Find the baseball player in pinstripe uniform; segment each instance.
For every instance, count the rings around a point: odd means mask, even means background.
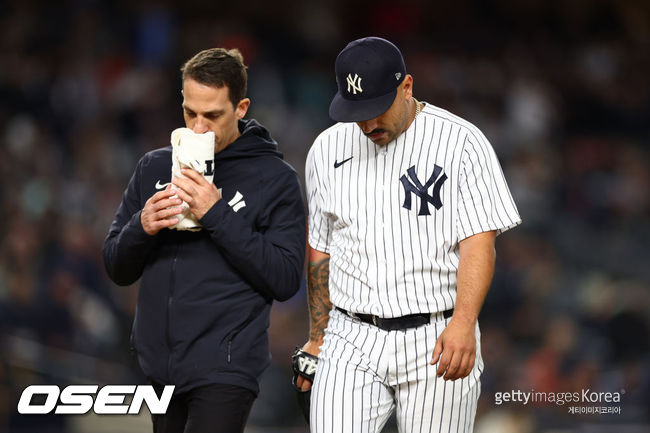
[[[309,284],[310,336],[302,351],[319,356],[314,382],[299,376],[296,384],[304,390],[311,389],[310,425],[313,432],[379,432],[395,409],[400,432],[472,432],[483,367],[477,318],[492,278],[495,258],[494,237],[522,222],[493,149],[483,134],[474,125],[434,105],[413,98],[413,77],[407,73],[401,51],[388,40],[372,37],[353,41],[338,55],[335,67],[338,89],[330,107],[330,117],[339,122],[319,135],[308,154],[306,166],[310,245]]]

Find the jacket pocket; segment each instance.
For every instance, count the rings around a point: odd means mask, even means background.
[[[262,312],[265,304],[260,305],[262,306],[253,310],[249,315],[245,321],[238,326],[232,330],[227,340],[227,356],[226,360],[229,365],[232,360],[232,352],[233,342],[238,335],[247,327],[251,325],[255,318],[259,316]]]

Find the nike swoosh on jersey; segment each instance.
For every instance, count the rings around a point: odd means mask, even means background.
[[[339,167],[345,163],[351,160],[354,157],[350,157],[344,160],[339,162],[335,160],[334,164],[334,168],[338,168]]]
[[[155,185],[155,188],[160,190],[166,188],[166,186],[170,185],[171,183],[172,182],[168,182],[163,184],[160,183],[160,180],[158,180]]]

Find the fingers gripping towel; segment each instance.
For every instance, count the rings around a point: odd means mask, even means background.
[[[201,134],[194,133],[191,129],[185,128],[177,128],[171,133],[172,155],[172,177],[186,178],[181,173],[181,168],[190,168],[195,170],[202,174],[209,182],[213,182],[214,144],[215,137],[213,132],[208,132]],[[181,205],[183,212],[175,216],[179,219],[178,223],[171,227],[171,229],[197,231],[201,230],[201,226],[189,209],[189,205],[184,200]],[[176,188],[173,184],[171,188]]]

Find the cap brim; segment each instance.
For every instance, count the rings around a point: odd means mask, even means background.
[[[397,88],[387,94],[370,99],[362,100],[352,100],[346,99],[338,92],[334,97],[329,108],[329,115],[332,120],[339,122],[360,122],[369,120],[378,117],[387,111],[391,106],[395,99]]]

